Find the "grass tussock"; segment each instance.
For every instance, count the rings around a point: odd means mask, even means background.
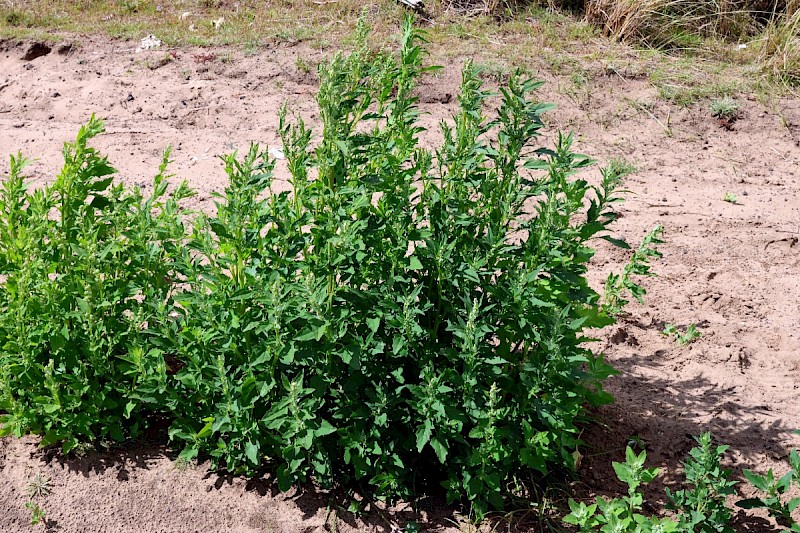
[[[794,2],[795,6],[793,12],[784,14],[767,24],[759,43],[760,63],[766,72],[775,79],[790,85],[800,85],[800,8],[800,2]]]

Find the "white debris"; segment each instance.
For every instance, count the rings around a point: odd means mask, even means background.
[[[145,50],[150,50],[158,48],[162,45],[162,41],[158,39],[153,35],[149,35],[140,41],[140,46],[135,49],[136,53],[140,53]]]
[[[179,20],[184,20],[191,16],[191,13],[189,12],[184,12],[180,15]]]
[[[196,28],[194,24],[190,24],[189,28],[189,31],[194,32],[196,31]]]
[[[219,19],[211,21],[212,25],[216,31],[217,30],[222,26],[222,25],[225,21],[225,17],[220,17]]]
[[[739,44],[737,48],[740,50],[746,49],[747,48],[747,44]]]
[[[285,155],[283,151],[279,148],[275,147],[270,147],[268,150],[269,155],[270,155],[276,159],[281,160],[285,159]]]

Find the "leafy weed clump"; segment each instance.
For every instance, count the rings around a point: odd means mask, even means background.
[[[82,441],[123,440],[142,429],[141,405],[147,405],[149,413],[165,411],[168,366],[163,353],[148,335],[148,329],[157,329],[168,317],[185,231],[178,215],[178,201],[191,193],[183,185],[167,197],[166,159],[154,181],[152,197],[145,199],[139,189],[129,190],[111,183],[115,170],[87,142],[104,128],[94,117],[78,132],[77,141],[64,147],[65,165],[53,184],[32,192],[26,190],[23,175],[26,159],[12,155],[10,173],[0,189],[0,377],[0,435],[34,432],[44,434],[43,445],[62,441],[65,453],[73,449]]]
[[[620,291],[642,295],[630,276],[644,274],[661,230],[657,228],[603,301],[586,280],[592,238],[601,237],[614,218],[610,206],[618,200],[619,171],[605,171],[597,187],[574,175],[592,161],[572,151],[570,135],[558,135],[554,149],[535,147],[548,107],[530,96],[539,84],[514,74],[496,96],[483,89],[476,67],[465,65],[457,114],[441,125],[443,142],[436,150],[423,149],[414,83],[426,70],[421,35],[406,20],[398,54],[370,52],[362,23],[353,53],[339,54],[319,69],[321,131],[316,138],[308,126],[281,113],[280,128],[292,192],[272,192],[274,161],[259,147],[223,158],[229,181],[213,216],[189,215],[179,204],[191,192],[183,185],[168,195],[164,161],[150,198],[111,184],[112,168],[86,144],[103,126],[93,119],[65,151],[66,165],[54,185],[32,193],[24,192],[21,158],[13,158],[0,205],[2,283],[0,287],[0,408],[4,433],[43,432],[45,443],[62,441],[67,452],[83,440],[120,439],[137,433],[152,414],[170,417],[169,438],[183,449],[182,459],[209,456],[216,467],[249,474],[271,464],[281,490],[310,479],[323,486],[357,484],[381,499],[405,498],[443,484],[450,500],[468,501],[479,514],[502,505],[509,483],[519,472],[572,468],[584,407],[611,401],[601,384],[614,370],[587,347],[586,329],[609,325],[624,304]],[[491,119],[484,114],[490,101],[498,107]]]

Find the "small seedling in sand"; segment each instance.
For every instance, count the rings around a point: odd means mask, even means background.
[[[31,517],[30,521],[31,525],[36,525],[44,520],[46,514],[43,508],[35,500],[38,498],[47,496],[50,491],[50,478],[42,474],[38,473],[29,481],[27,487],[27,492],[30,500],[25,504],[25,508],[31,512]]]
[[[726,192],[723,197],[723,201],[730,203],[735,204],[737,203],[738,197],[734,194],[730,192]]]
[[[701,332],[697,329],[695,324],[691,324],[686,328],[685,332],[682,332],[674,325],[668,323],[662,332],[662,334],[669,336],[674,336],[677,343],[681,346],[686,346],[696,340],[701,336]]]

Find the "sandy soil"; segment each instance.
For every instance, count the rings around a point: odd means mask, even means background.
[[[602,334],[600,346],[622,373],[607,383],[618,401],[596,413],[603,423],[589,427],[578,492],[611,494],[623,488],[614,484],[609,461],[621,459],[626,443],[634,436],[646,443],[651,463],[671,470],[651,490],[657,506],[663,483],[673,483],[679,462],[692,445],[691,436],[711,429],[719,442],[732,445],[731,463],[736,469],[773,467],[782,472],[787,447],[800,444],[791,431],[800,428],[800,183],[800,100],[783,100],[767,107],[752,99],[743,99],[742,116],[729,130],[716,122],[704,107],[682,109],[659,102],[656,91],[639,72],[621,72],[590,65],[588,92],[574,90],[569,81],[543,70],[537,75],[547,81],[539,97],[560,106],[550,116],[550,137],[560,128],[578,131],[577,148],[603,162],[619,156],[635,163],[639,171],[627,179],[628,197],[615,233],[634,244],[657,223],[666,227],[663,259],[654,266],[660,276],[646,280],[647,305],[632,305],[630,316]],[[217,156],[255,141],[276,145],[277,109],[285,100],[306,119],[315,120],[315,74],[301,71],[322,56],[302,46],[268,48],[248,56],[235,49],[187,49],[134,53],[135,44],[83,37],[80,46],[62,46],[28,62],[29,44],[0,43],[0,155],[20,150],[37,159],[28,172],[36,185],[53,179],[61,162],[60,149],[93,112],[106,118],[108,133],[94,142],[120,170],[123,181],[147,185],[167,144],[174,146],[172,171],[199,191],[194,207],[212,208],[211,193],[222,188],[224,175]],[[390,530],[410,519],[423,519],[426,529],[458,530],[438,504],[421,517],[406,508],[369,513],[360,519],[341,512],[334,524],[335,499],[308,490],[279,495],[266,479],[254,482],[207,473],[205,465],[177,468],[171,451],[146,441],[114,453],[94,453],[78,459],[38,449],[34,438],[0,440],[0,532],[33,531],[25,504],[27,481],[38,472],[50,477],[50,495],[42,500],[50,530],[68,532],[134,531],[141,532],[225,531],[246,532]],[[443,75],[425,80],[419,95],[430,126],[453,111],[461,60],[449,61]],[[685,348],[660,333],[665,324],[698,325],[703,337]],[[597,286],[609,269],[618,269],[626,255],[599,243]],[[741,516],[740,531],[773,531],[767,521]],[[736,204],[721,201],[727,191],[739,197]]]

